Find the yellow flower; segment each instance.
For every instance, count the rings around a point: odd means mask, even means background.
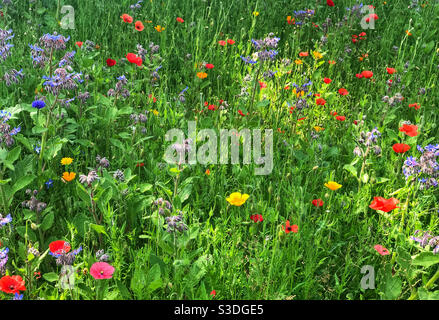
[[[159,112],[158,111],[154,109],[153,111],[152,109],[153,114],[156,116],[160,115],[159,114]]]
[[[238,192],[233,192],[235,193],[229,194],[231,195],[227,198],[226,199],[230,204],[236,206],[240,206],[245,203],[249,196],[248,194],[242,194]]]
[[[75,178],[76,174],[77,173],[71,172],[64,172],[62,177],[65,181],[69,181],[68,182],[73,180]]]
[[[155,28],[158,32],[163,32],[161,31],[165,30],[165,28],[159,25],[158,24]]]
[[[342,187],[342,185],[337,183],[338,182],[330,181],[329,182],[324,184],[326,187],[334,191]]]
[[[259,12],[258,11],[254,11],[253,14],[254,16],[258,16],[259,14]]]
[[[73,159],[68,157],[64,158],[61,159],[61,164],[64,165],[68,165],[72,163]]]
[[[322,131],[325,129],[322,127],[318,126],[314,126],[315,131],[318,132]]]
[[[313,56],[314,54],[315,59],[320,59],[324,56],[322,54],[317,51],[313,51]]]
[[[198,72],[197,75],[198,78],[203,79],[207,77],[207,73],[203,72]]]
[[[304,64],[303,63],[302,60],[298,59],[296,59],[295,62],[295,64],[300,65]]]

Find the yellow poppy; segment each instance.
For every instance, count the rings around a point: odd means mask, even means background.
[[[231,195],[227,198],[226,199],[230,204],[236,206],[240,206],[245,203],[249,196],[248,194],[242,194],[238,192],[233,192],[235,193],[229,194]]]
[[[76,174],[77,173],[71,172],[64,172],[62,177],[65,181],[69,181],[68,182],[73,180],[75,178]]]
[[[334,191],[342,187],[342,185],[337,183],[338,182],[330,181],[324,184],[327,188],[328,188]]]
[[[68,165],[72,163],[73,161],[73,159],[68,157],[64,158],[61,159],[61,164],[64,165]]]

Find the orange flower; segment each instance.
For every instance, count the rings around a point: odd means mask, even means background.
[[[158,25],[155,27],[156,31],[161,32],[164,30],[165,30],[165,28],[159,25]]]
[[[408,36],[411,36],[413,34],[411,33],[407,30],[405,31]]]
[[[205,173],[206,175],[210,175],[210,173],[211,173],[209,169],[206,169]]]
[[[203,79],[207,77],[207,73],[203,72],[198,72],[197,75],[198,78]]]
[[[133,22],[133,18],[129,15],[128,14],[124,14],[120,17],[122,18],[124,22],[128,23],[132,23]]]
[[[64,172],[62,178],[66,181],[71,181],[75,178],[76,174],[75,172]]]
[[[135,29],[138,31],[142,31],[144,30],[144,26],[142,22],[140,21],[136,21],[135,25]]]
[[[300,52],[299,55],[301,57],[305,57],[309,55],[309,53],[307,52]]]

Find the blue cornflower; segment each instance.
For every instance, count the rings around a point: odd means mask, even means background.
[[[46,105],[46,103],[42,100],[36,100],[32,102],[32,107],[37,109],[41,109],[45,107]]]

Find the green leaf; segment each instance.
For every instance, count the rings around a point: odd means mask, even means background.
[[[121,281],[117,280],[116,281],[117,286],[119,290],[119,291],[124,299],[127,300],[132,300],[132,297],[128,289]]]
[[[139,190],[140,193],[143,193],[152,189],[153,185],[151,184],[145,183],[147,184],[144,184],[140,185]]]
[[[385,280],[384,295],[385,299],[393,300],[397,298],[398,298],[401,293],[402,289],[402,281],[398,276],[392,277],[391,273],[389,273]]]
[[[51,273],[47,273],[43,274],[43,278],[48,281],[51,282],[59,281],[58,280],[59,276],[57,276],[59,275],[53,272],[49,272]]]
[[[43,231],[46,231],[52,227],[54,220],[54,213],[52,212],[48,212],[50,213],[46,214],[40,226]]]
[[[152,292],[162,286],[162,282],[161,277],[160,279],[161,273],[160,266],[157,264],[155,264],[149,271],[147,277],[148,291]]]
[[[349,172],[356,178],[357,178],[357,170],[353,165],[347,164],[345,165],[344,165],[343,169],[347,170]]]
[[[76,190],[77,194],[80,198],[82,200],[89,206],[90,206],[90,200],[91,202],[90,196],[83,186],[83,185],[78,182],[77,181]]]
[[[22,147],[18,146],[16,147],[10,151],[9,152],[7,155],[6,160],[11,162],[11,163],[15,162],[18,158],[20,154],[21,150],[21,148]]]
[[[104,234],[108,237],[108,235],[105,230],[104,226],[99,225],[95,224],[90,224],[90,227],[96,231],[97,233]]]
[[[421,266],[425,267],[429,267],[435,264],[439,263],[439,255],[435,255],[431,252],[423,252],[411,258],[413,259],[412,264],[413,265]]]

